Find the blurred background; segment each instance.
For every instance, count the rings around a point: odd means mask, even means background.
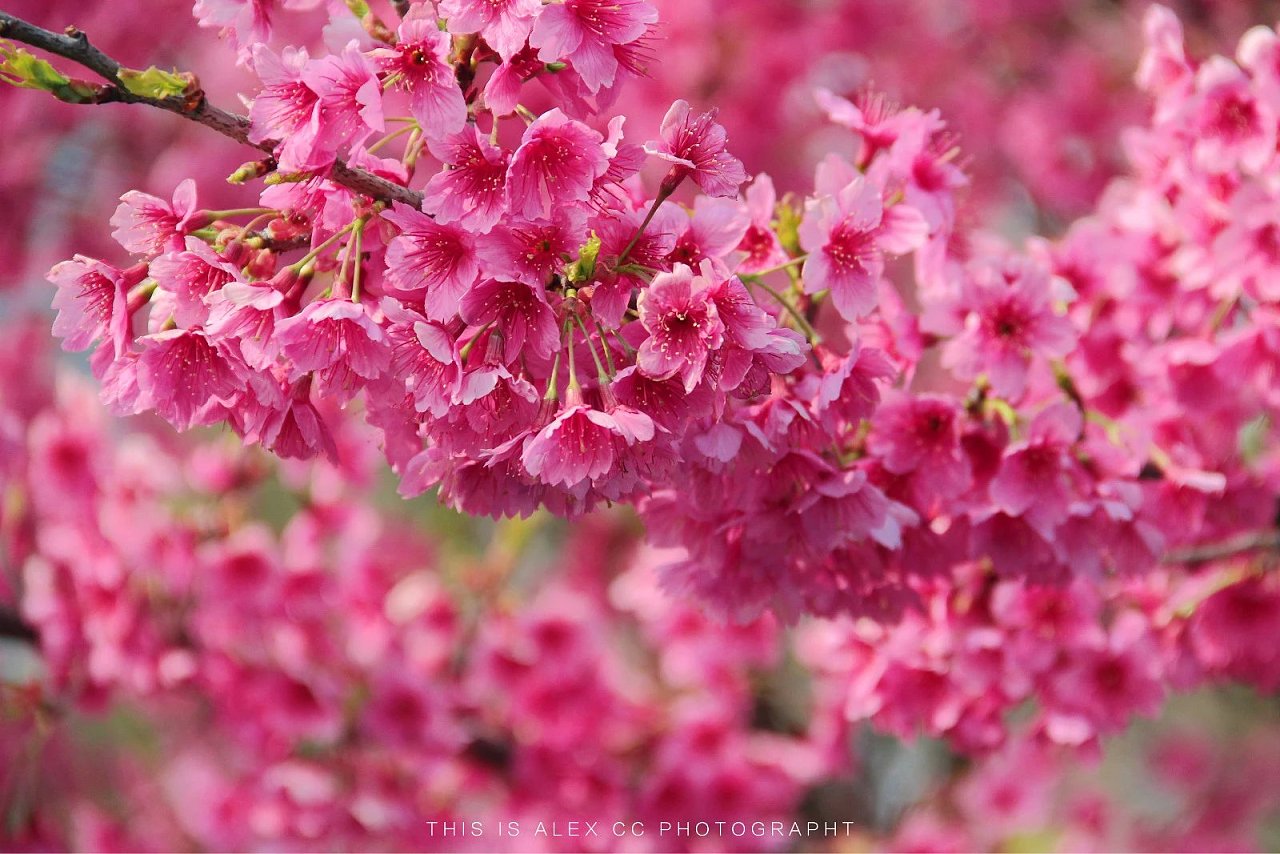
[[[122,192],[135,188],[167,198],[182,178],[196,177],[202,208],[240,208],[250,194],[223,179],[253,153],[166,114],[123,106],[75,107],[7,86],[0,89],[0,600],[0,848],[350,850],[542,848],[1039,850],[1126,849],[1243,850],[1280,847],[1280,704],[1241,686],[1196,687],[1093,751],[1055,751],[1015,737],[980,751],[912,735],[912,727],[863,723],[831,679],[820,627],[722,626],[657,590],[653,570],[664,556],[644,547],[637,522],[620,510],[569,525],[543,516],[498,523],[461,517],[425,498],[402,501],[368,431],[338,418],[339,463],[279,463],[217,431],[178,436],[157,421],[113,418],[100,406],[84,360],[58,352],[50,337],[48,267],[76,252],[123,263],[107,222]],[[1122,129],[1145,120],[1147,106],[1133,86],[1145,3],[1112,0],[655,0],[663,20],[649,79],[629,87],[611,112],[628,115],[628,134],[647,140],[675,97],[716,109],[749,173],[770,173],[781,192],[803,192],[823,154],[854,149],[849,132],[824,123],[811,97],[815,85],[848,95],[870,86],[904,104],[939,110],[956,135],[969,176],[961,222],[1013,237],[1060,234],[1123,168]],[[123,64],[194,70],[215,103],[234,108],[251,84],[231,50],[179,0],[0,0],[0,9],[56,30],[73,23]],[[495,839],[495,822],[600,818],[657,823],[670,817],[854,822],[856,831],[831,838],[533,840]],[[1251,24],[1275,22],[1280,3],[1246,0],[1174,1],[1195,54],[1227,51]],[[323,43],[326,16],[321,8],[289,12],[288,39]],[[483,820],[489,835],[441,837],[425,832],[424,821]]]

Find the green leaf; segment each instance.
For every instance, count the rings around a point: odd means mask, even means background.
[[[153,99],[161,99],[186,95],[196,87],[195,77],[189,73],[167,72],[152,66],[144,71],[122,68],[117,75],[123,86],[128,92],[138,96]]]
[[[4,57],[0,65],[0,76],[7,82],[18,87],[36,89],[52,92],[70,84],[70,79],[61,74],[49,63],[24,50],[16,48],[7,42],[0,42],[0,56]]]
[[[102,87],[63,75],[48,62],[24,50],[17,48],[10,42],[0,42],[0,79],[16,87],[34,89],[49,92],[59,99],[71,103],[88,103],[96,101]]]
[[[568,280],[572,282],[581,282],[590,280],[594,275],[595,268],[601,247],[601,239],[593,232],[591,238],[579,249],[578,260],[571,265],[566,272]]]

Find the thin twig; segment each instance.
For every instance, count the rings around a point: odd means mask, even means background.
[[[136,95],[119,86],[120,63],[90,44],[86,35],[74,27],[68,27],[65,35],[51,32],[0,10],[0,36],[35,47],[77,63],[109,81],[111,86],[96,103],[118,102],[143,104],[162,109],[203,125],[242,144],[270,153],[274,152],[275,142],[270,140],[256,143],[249,141],[250,122],[248,118],[227,111],[210,104],[201,89],[189,95],[155,98]],[[326,179],[370,198],[386,202],[399,201],[417,208],[421,207],[422,193],[400,186],[363,170],[351,167],[340,159],[335,162]]]
[[[1220,542],[1196,545],[1170,551],[1162,558],[1165,564],[1200,564],[1260,551],[1280,551],[1280,529],[1267,529],[1262,531],[1246,532]]]

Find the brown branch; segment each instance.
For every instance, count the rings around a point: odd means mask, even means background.
[[[1165,564],[1201,564],[1256,552],[1271,551],[1280,551],[1280,530],[1268,529],[1263,531],[1246,532],[1220,542],[1196,545],[1170,551],[1162,558]]]
[[[37,629],[26,621],[16,612],[6,607],[0,606],[0,638],[16,640],[38,646],[39,640],[39,634]]]
[[[402,17],[406,16],[410,9],[410,0],[390,0],[391,3],[396,12]]]
[[[168,111],[205,126],[242,144],[248,145],[271,154],[276,144],[270,140],[255,144],[248,139],[250,124],[246,117],[226,111],[210,104],[200,89],[189,95],[160,98],[150,98],[136,95],[119,86],[120,64],[90,44],[85,34],[74,27],[68,27],[65,34],[53,33],[0,10],[0,36],[35,47],[77,63],[109,81],[111,86],[95,103],[119,102],[144,104]],[[417,208],[421,207],[422,193],[393,183],[363,170],[351,167],[339,159],[326,177],[331,181],[370,198],[386,202],[399,201]]]

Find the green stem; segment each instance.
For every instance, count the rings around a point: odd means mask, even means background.
[[[207,211],[204,212],[210,221],[240,216],[257,216],[265,214],[274,214],[278,213],[275,209],[259,207],[257,208],[249,208]]]
[[[609,369],[609,376],[612,377],[616,371],[616,366],[611,351],[606,341],[606,332],[597,320],[593,322],[596,327]]]
[[[417,128],[416,124],[408,124],[388,134],[367,148],[367,152],[371,154],[376,152],[390,142],[403,135],[411,132]]]
[[[355,263],[351,296],[351,301],[358,303],[360,299],[361,281],[363,264],[362,237],[366,220],[361,219],[358,226],[354,230],[355,256]]]
[[[789,314],[809,341],[815,345],[820,343],[821,339],[817,332],[805,317],[779,292],[762,281],[751,279],[749,283],[761,288],[773,297]]]
[[[490,321],[481,328],[464,346],[459,353],[459,361],[465,361],[476,343],[485,332],[492,326],[495,321]]]
[[[639,240],[645,230],[652,220],[661,204],[670,196],[673,191],[665,191],[660,190],[643,220],[615,263],[615,268],[622,265]]]
[[[604,365],[597,353],[586,326],[581,317],[574,315],[579,327],[582,331],[598,373],[598,379],[602,384],[606,384],[612,377],[611,373],[605,371]]]
[[[305,266],[315,260],[321,253],[355,228],[357,224],[364,222],[364,217],[353,221],[334,234],[310,251],[302,259],[289,266],[300,272]]]
[[[791,259],[781,264],[762,270],[743,275],[742,278],[754,278],[759,277],[784,270],[795,265],[802,263],[809,257],[807,253]]]

